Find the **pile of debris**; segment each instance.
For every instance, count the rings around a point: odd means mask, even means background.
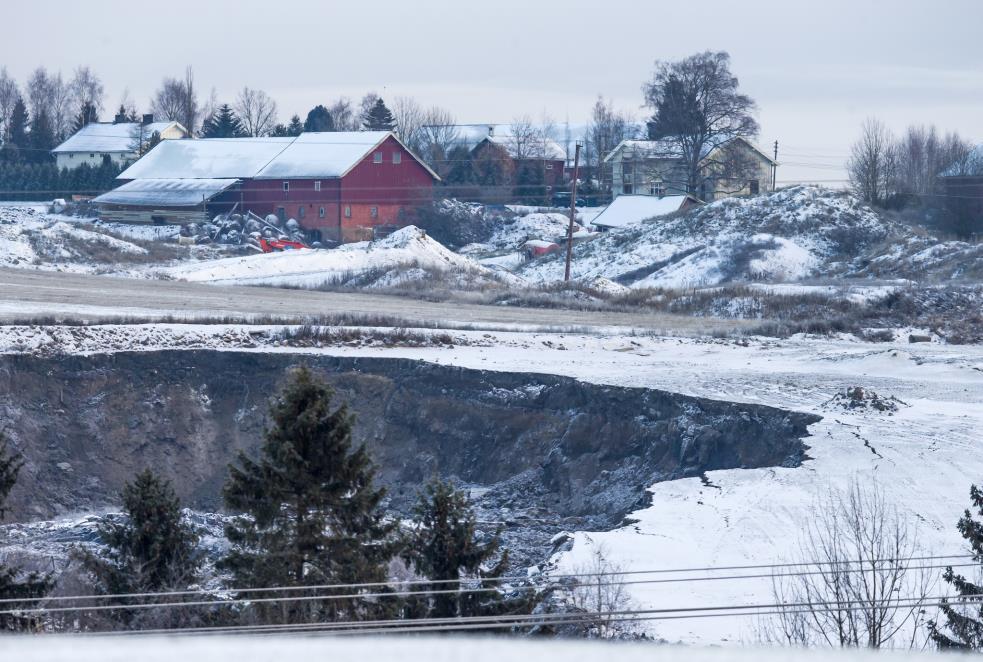
[[[892,414],[899,410],[899,405],[904,406],[909,405],[893,396],[881,397],[876,392],[857,386],[847,388],[842,392],[838,393],[823,404],[830,408],[840,408],[848,410],[861,410],[881,412]]]
[[[295,248],[322,248],[321,242],[314,242],[309,244],[297,220],[291,218],[284,221],[274,214],[267,215],[264,219],[251,211],[244,214],[232,212],[215,216],[211,222],[202,224],[192,223],[183,225],[180,230],[178,242],[190,244],[206,244],[211,243],[247,246],[268,253],[268,246]]]

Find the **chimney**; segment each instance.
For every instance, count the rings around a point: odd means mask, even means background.
[[[124,123],[128,121],[126,113],[120,110],[114,117],[113,123],[115,124]]]
[[[141,124],[144,126],[154,123],[154,115],[151,113],[148,114],[143,114],[143,116]]]

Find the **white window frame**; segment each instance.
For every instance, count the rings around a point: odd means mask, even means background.
[[[395,151],[392,155],[392,164],[397,165],[401,163],[401,152]]]
[[[370,217],[376,220],[379,216],[379,208],[376,206],[371,206],[370,209]]]
[[[317,193],[321,191],[321,181],[319,180],[315,180],[314,183],[314,189]]]
[[[352,216],[352,210],[350,205],[346,205],[344,208],[344,217],[347,218],[351,218]]]
[[[381,151],[375,151],[373,157],[373,163],[375,164],[379,164],[383,163],[383,152]]]
[[[306,212],[306,208],[302,205],[298,207],[298,220],[302,220],[305,218]]]
[[[320,207],[319,208],[319,218],[325,218],[326,213],[325,209],[326,208],[322,206]]]
[[[288,181],[284,181],[282,185],[283,192],[289,192],[290,188],[290,182]]]

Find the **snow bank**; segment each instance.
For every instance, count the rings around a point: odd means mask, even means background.
[[[380,277],[393,270],[407,271],[401,278],[412,278],[411,269],[445,271],[475,271],[491,276],[492,272],[469,258],[452,252],[414,226],[408,226],[381,240],[348,244],[329,250],[301,250],[228,258],[173,267],[162,271],[165,275],[181,280],[222,284],[255,284],[306,287],[341,283],[356,276],[379,273]],[[387,282],[396,283],[397,275],[390,275]]]

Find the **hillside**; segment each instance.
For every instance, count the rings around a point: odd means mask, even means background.
[[[847,193],[810,186],[800,186],[761,196],[725,199],[683,214],[652,220],[638,226],[609,232],[575,246],[573,272],[577,279],[608,278],[632,287],[689,287],[748,281],[793,282],[811,278],[848,277],[889,279],[912,278],[936,281],[979,277],[983,272],[983,246],[964,242],[944,241],[891,219]],[[531,283],[547,283],[562,279],[563,265],[557,257],[549,256],[523,266],[518,272]]]

